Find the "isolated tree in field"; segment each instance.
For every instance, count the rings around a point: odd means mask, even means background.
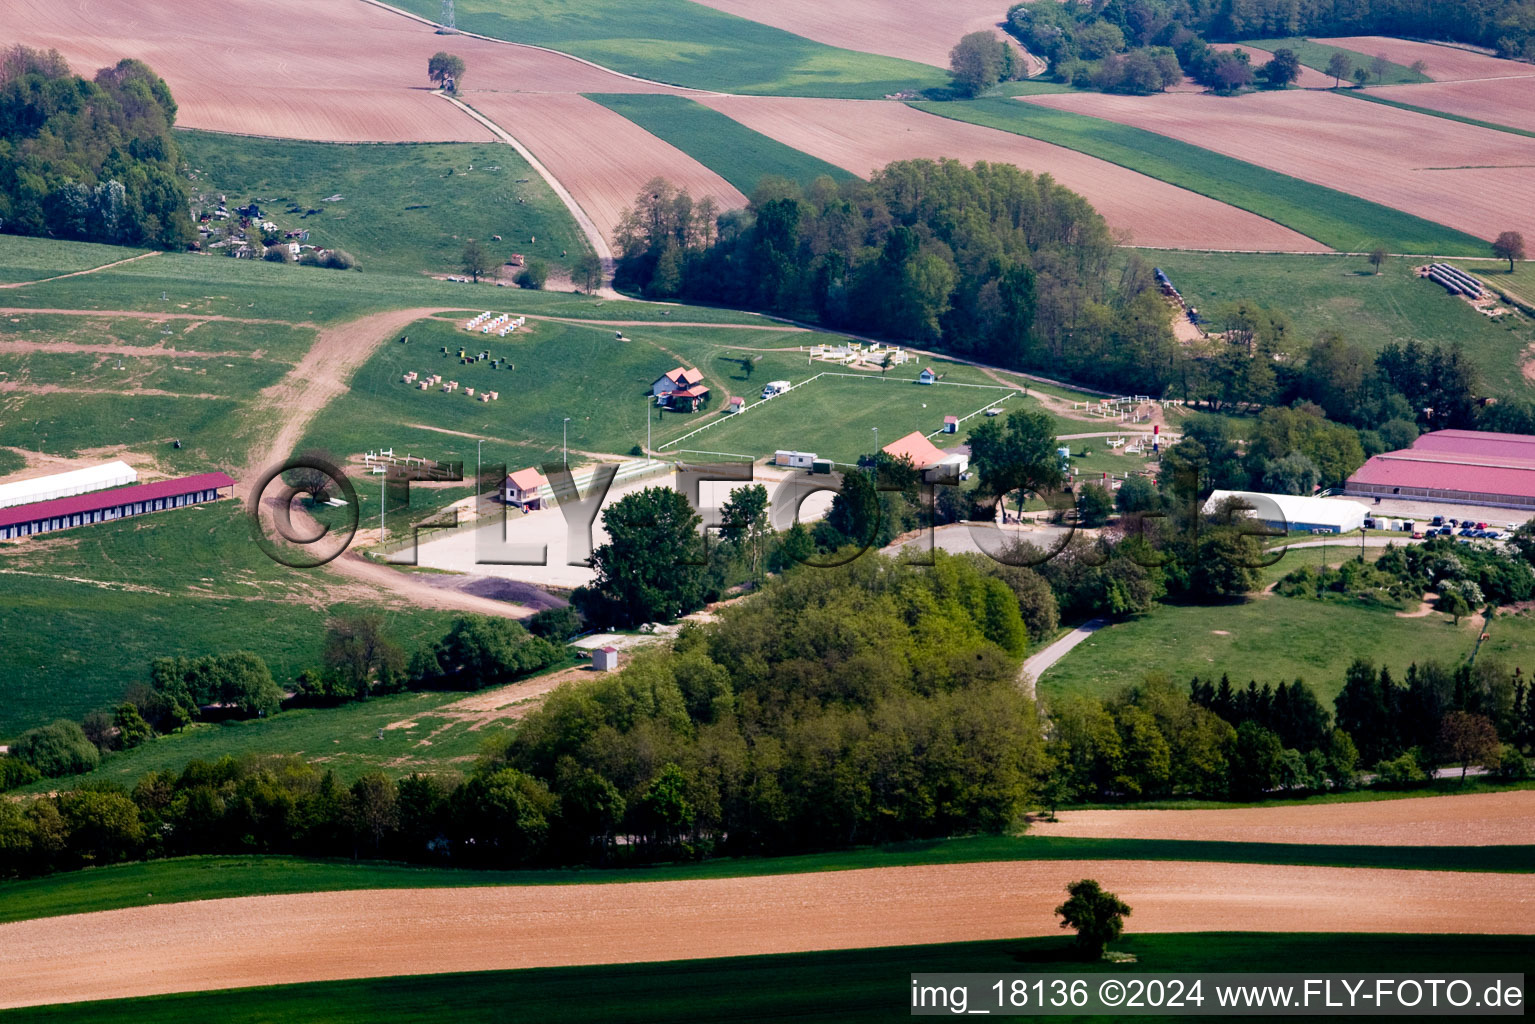
[[[1363,88],[1367,83],[1369,79],[1369,71],[1362,67],[1354,70],[1352,74],[1352,78],[1357,88]]]
[[[1486,716],[1453,710],[1442,719],[1439,737],[1439,744],[1444,754],[1462,767],[1462,780],[1466,777],[1469,768],[1472,764],[1486,765],[1495,763],[1501,752],[1501,746],[1495,727]]]
[[[1385,249],[1381,248],[1376,248],[1370,254],[1368,258],[1377,275],[1381,274],[1381,268],[1387,259],[1388,255]]]
[[[1294,51],[1288,48],[1281,48],[1274,51],[1273,58],[1255,73],[1270,89],[1282,89],[1299,79],[1302,65]]]
[[[1425,60],[1421,59],[1413,62],[1409,67],[1411,71],[1416,75],[1420,76],[1427,77],[1428,65]]]
[[[1107,943],[1118,939],[1122,933],[1124,918],[1131,915],[1132,909],[1112,893],[1103,890],[1097,880],[1085,879],[1067,885],[1068,900],[1054,910],[1062,919],[1061,928],[1074,928],[1077,933],[1076,944],[1084,960],[1098,960],[1102,958]]]
[[[466,67],[463,59],[443,51],[439,51],[430,58],[428,64],[429,79],[441,88],[449,78],[453,79],[455,91],[461,83]]]
[[[1525,241],[1521,233],[1516,231],[1503,231],[1492,244],[1492,250],[1495,256],[1509,262],[1509,273],[1513,273],[1515,262],[1526,258],[1526,250]]]
[[[1062,473],[1053,426],[1047,414],[1017,410],[1004,419],[989,419],[971,432],[972,463],[978,475],[980,486],[985,493],[998,498],[1014,491],[1041,491],[1054,489],[1061,483]]]
[[[1471,607],[1463,593],[1458,590],[1448,590],[1439,597],[1437,604],[1438,610],[1453,617],[1454,624],[1458,625],[1460,618],[1471,613]]]
[[[374,613],[339,617],[327,623],[322,657],[325,668],[336,675],[350,694],[365,698],[373,685],[386,692],[394,688],[403,679],[406,661],[404,653],[387,635],[382,617]]]
[[[1330,57],[1325,73],[1335,78],[1335,88],[1339,87],[1343,78],[1349,76],[1352,70],[1352,62],[1346,53],[1336,52]]]
[[[601,514],[610,540],[594,550],[591,560],[597,578],[580,604],[589,617],[605,624],[633,626],[652,621],[669,621],[702,607],[705,594],[705,558],[699,530],[702,521],[685,496],[671,487],[646,488],[616,501]]]
[[[461,256],[461,268],[463,273],[470,275],[473,281],[477,283],[481,276],[488,276],[493,266],[493,262],[489,254],[478,240],[470,238],[465,244]]]
[[[1369,68],[1376,78],[1377,83],[1381,82],[1385,73],[1391,69],[1391,63],[1384,54],[1378,54],[1373,57]]]
[[[975,96],[996,85],[1001,79],[1005,58],[1003,42],[992,31],[980,31],[966,34],[950,52],[951,71],[958,89],[967,95]]]
[[[515,282],[519,287],[530,290],[538,290],[543,288],[548,276],[548,265],[545,261],[538,259],[529,259],[522,270],[516,275]]]
[[[590,294],[595,292],[602,285],[603,271],[603,263],[600,257],[593,253],[586,253],[577,258],[572,269],[573,279],[581,285],[582,290]]]

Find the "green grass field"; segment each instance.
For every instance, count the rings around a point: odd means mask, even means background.
[[[366,271],[460,274],[464,240],[478,238],[499,266],[514,252],[545,260],[559,273],[590,248],[572,217],[547,184],[510,146],[491,144],[335,144],[248,138],[190,131],[177,137],[189,166],[194,169],[193,192],[228,195],[230,210],[258,198],[264,215],[285,231],[309,229],[311,244],[350,251]],[[300,213],[285,213],[294,204],[303,208]],[[313,208],[322,212],[306,217],[302,213]],[[337,273],[308,267],[310,273]],[[324,201],[339,193],[341,201]]]
[[[1206,679],[1228,673],[1235,686],[1252,680],[1273,685],[1302,677],[1326,703],[1340,691],[1347,666],[1358,656],[1389,666],[1399,679],[1412,661],[1436,660],[1453,666],[1472,654],[1481,620],[1463,619],[1458,627],[1441,614],[1422,618],[1398,618],[1394,612],[1274,595],[1218,606],[1160,605],[1151,613],[1098,631],[1040,677],[1039,690],[1046,697],[1078,693],[1107,697],[1151,671],[1163,672],[1181,686],[1197,675]],[[1535,645],[1535,615],[1525,612],[1496,618],[1478,657],[1496,657],[1513,666],[1528,662]],[[1291,565],[1287,558],[1269,573],[1282,573]]]
[[[249,538],[243,510],[231,500],[87,527],[0,548],[0,568],[7,600],[0,602],[0,633],[6,636],[4,699],[0,704],[0,738],[59,717],[75,717],[113,703],[130,684],[147,681],[150,660],[165,655],[197,655],[244,649],[260,652],[280,682],[318,662],[325,620],[332,614],[373,609],[331,604],[323,579],[272,563]],[[442,612],[382,611],[393,637],[408,650],[445,632],[452,617]]]
[[[1340,95],[1436,117],[1484,128],[1527,137],[1535,137],[1535,131],[1528,130],[1477,119],[1370,94],[1367,90],[1339,90]]]
[[[911,104],[927,112],[1019,134],[1084,152],[1276,221],[1340,251],[1368,251],[1382,244],[1392,252],[1478,255],[1486,252],[1485,242],[1451,228],[1356,197],[1148,131],[1094,117],[1046,108],[1007,98],[990,98],[973,101]]]
[[[950,82],[947,73],[924,64],[837,48],[685,0],[654,0],[642,5],[627,5],[615,0],[546,0],[517,4],[497,0],[467,0],[456,5],[456,24],[460,29],[507,40],[538,45],[581,57],[621,72],[674,85],[737,93],[875,98],[907,89],[944,88]],[[398,6],[435,20],[441,12],[437,0],[401,0]]]
[[[1012,975],[1095,974],[1135,975],[1177,971],[1378,972],[1412,975],[1449,971],[1524,972],[1535,953],[1535,938],[1527,936],[1274,933],[1135,934],[1132,917],[1129,933],[1110,947],[1135,957],[1131,963],[1073,961],[1067,938],[1053,937],[635,964],[416,976],[305,984],[22,1009],[0,1013],[0,1020],[52,1022],[111,1020],[123,1022],[255,1024],[279,1020],[352,1024],[438,1022],[449,1016],[462,1024],[503,1022],[515,1006],[515,1019],[673,1024],[683,1020],[846,1022],[885,1021],[908,1015],[912,973],[971,972]]]
[[[1335,54],[1343,54],[1349,59],[1352,70],[1362,68],[1370,73],[1369,85],[1392,85],[1431,82],[1431,78],[1408,67],[1388,61],[1383,75],[1377,79],[1372,66],[1376,55],[1333,46],[1300,37],[1247,40],[1244,44],[1272,51],[1279,48],[1290,48],[1303,65],[1326,73],[1329,62]],[[1350,84],[1349,76],[1343,78],[1343,85]]]
[[[415,866],[395,863],[308,859],[279,856],[199,856],[105,866],[0,884],[0,923],[130,907],[255,895],[371,889],[594,884],[711,879],[942,864],[1104,859],[1238,863],[1512,873],[1535,872],[1534,848],[1528,846],[1456,847],[1391,847],[1121,839],[1075,839],[1028,835],[965,837],[796,856],[723,859],[629,868],[534,869],[490,871]]]
[[[749,197],[765,177],[781,177],[807,186],[823,174],[841,182],[855,177],[849,172],[754,131],[727,116],[686,97],[662,94],[589,94],[588,98],[607,106],[710,168]]]
[[[761,324],[768,321],[760,314],[713,307],[607,299],[576,294],[453,283],[415,274],[363,271],[344,272],[185,253],[166,253],[97,273],[0,292],[0,308],[88,310],[124,310],[232,316],[282,321],[288,324],[333,324],[384,310],[420,306],[435,306],[480,311],[495,303],[516,302],[521,311],[590,320],[690,321],[727,324]],[[25,262],[49,259],[58,245],[80,245],[0,235],[0,244],[18,246],[13,258]]]
[[[1524,315],[1491,320],[1435,284],[1414,276],[1413,269],[1421,260],[1389,259],[1378,276],[1364,258],[1320,255],[1250,254],[1210,254],[1162,251],[1143,253],[1143,258],[1163,268],[1191,304],[1209,313],[1228,303],[1246,299],[1284,311],[1303,340],[1312,341],[1328,330],[1338,332],[1354,344],[1373,352],[1392,342],[1416,341],[1426,346],[1459,341],[1496,392],[1519,392],[1530,386],[1520,372],[1521,352],[1535,340],[1535,326]],[[1486,280],[1535,297],[1535,264],[1520,264],[1521,275],[1504,274],[1507,265],[1487,264]],[[1467,268],[1483,272],[1483,264],[1469,264]]]
[[[143,254],[148,250],[126,247],[0,234],[0,284],[32,281],[63,274],[93,269]],[[7,293],[0,291],[0,305]]]
[[[676,440],[664,451],[687,450],[762,457],[780,449],[811,451],[847,466],[874,449],[874,428],[879,429],[879,443],[885,445],[915,430],[927,435],[941,428],[945,414],[967,417],[986,407],[1039,408],[1016,391],[995,384],[941,383],[928,386],[916,385],[913,364],[893,369],[886,377],[821,367],[800,369],[796,387],[756,408],[757,394],[748,394],[748,410],[694,435]],[[966,433],[985,417],[972,417],[961,423],[959,435],[938,435],[931,440],[940,447],[961,443]]]

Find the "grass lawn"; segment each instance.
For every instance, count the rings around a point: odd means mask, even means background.
[[[948,73],[920,63],[837,48],[685,0],[652,0],[642,5],[623,4],[618,0],[544,0],[515,4],[500,0],[463,0],[456,7],[456,27],[467,31],[566,52],[624,73],[675,85],[737,93],[875,98],[907,89],[943,88],[949,84]],[[399,6],[435,21],[441,9],[437,0],[400,0]]]
[[[1292,321],[1300,337],[1311,342],[1327,331],[1336,331],[1352,343],[1373,352],[1390,342],[1415,340],[1426,346],[1458,340],[1497,392],[1519,392],[1530,386],[1520,373],[1521,352],[1535,340],[1535,326],[1523,315],[1491,320],[1435,284],[1416,277],[1412,269],[1423,260],[1389,259],[1378,276],[1364,258],[1322,255],[1251,254],[1216,254],[1159,251],[1143,257],[1163,268],[1190,303],[1206,312],[1217,313],[1221,305],[1246,299],[1283,311]],[[1467,264],[1493,285],[1504,285],[1535,300],[1535,264],[1519,264],[1520,274],[1504,274],[1507,264]]]
[[[1535,261],[1516,262],[1512,273],[1506,260],[1484,264],[1463,264],[1463,268],[1479,277],[1492,288],[1511,293],[1529,305],[1535,306]]]
[[[1276,221],[1340,251],[1368,251],[1381,244],[1393,252],[1478,255],[1486,252],[1486,243],[1467,234],[1343,192],[1312,183],[1145,130],[1094,117],[1032,105],[1022,101],[998,97],[965,102],[925,102],[911,104],[927,112],[1019,134],[1084,152]]]
[[[686,97],[662,94],[591,94],[587,97],[608,107],[706,165],[749,197],[766,177],[782,177],[806,186],[823,174],[841,182],[856,177],[845,170],[754,131],[727,116]]]
[[[1471,655],[1482,619],[1463,619],[1458,627],[1438,613],[1422,618],[1399,618],[1394,612],[1273,595],[1217,606],[1161,605],[1149,614],[1100,630],[1042,675],[1038,688],[1045,697],[1077,693],[1107,697],[1151,671],[1163,672],[1181,686],[1195,676],[1218,679],[1227,672],[1235,686],[1254,680],[1272,685],[1302,677],[1326,703],[1340,691],[1347,666],[1358,656],[1389,666],[1398,679],[1413,661],[1436,660],[1453,665]],[[1528,659],[1535,650],[1535,615],[1527,612],[1496,618],[1479,657],[1497,657],[1512,666],[1535,667]],[[1287,572],[1296,552],[1284,558],[1269,574]]]
[[[1423,114],[1442,118],[1492,130],[1529,137],[1535,137],[1535,131],[1528,130],[1481,120],[1396,100],[1373,95],[1364,90],[1345,89],[1338,90],[1339,94],[1350,97]]]
[[[218,1020],[224,1024],[249,1024],[277,1020],[407,1024],[452,1019],[463,1024],[506,1021],[513,1005],[519,1020],[673,1022],[685,1020],[846,1022],[885,1021],[908,1015],[912,973],[979,972],[1010,975],[1108,973],[1123,975],[1178,971],[1390,972],[1409,975],[1447,971],[1524,972],[1535,953],[1535,938],[1527,936],[1222,933],[1136,934],[1132,933],[1113,943],[1112,949],[1135,955],[1132,964],[1072,961],[1067,938],[1054,937],[649,963],[416,976],[292,985],[14,1010],[0,1015],[3,1021],[140,1021],[170,1024]]]
[[[549,187],[511,147],[497,144],[337,144],[261,139],[188,131],[177,137],[194,175],[194,194],[228,194],[230,210],[259,198],[264,217],[284,231],[308,229],[310,244],[350,251],[367,272],[460,273],[464,241],[472,237],[481,241],[499,266],[514,252],[546,260],[557,271],[565,271],[589,247],[573,218]],[[336,202],[324,201],[335,194],[344,197]]]
[[[1369,85],[1390,85],[1422,83],[1433,81],[1428,75],[1419,73],[1406,66],[1390,62],[1381,77],[1377,79],[1372,66],[1376,55],[1329,45],[1299,37],[1248,40],[1245,44],[1271,51],[1281,48],[1290,48],[1303,65],[1327,74],[1328,63],[1335,54],[1344,54],[1348,59],[1352,70],[1362,68],[1370,73]],[[1342,83],[1347,84],[1352,80],[1345,74]]]
[[[369,889],[581,884],[747,877],[902,866],[1037,860],[1109,859],[1281,864],[1428,870],[1524,873],[1535,871],[1534,848],[1527,846],[1459,847],[1385,847],[1126,839],[1078,839],[1043,836],[978,836],[774,858],[738,858],[642,867],[483,871],[414,866],[396,863],[306,859],[282,856],[199,856],[113,865],[0,884],[0,923],[139,906],[254,895]]]

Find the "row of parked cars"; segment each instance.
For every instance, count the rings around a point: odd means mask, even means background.
[[[1503,532],[1493,524],[1482,522],[1462,521],[1452,517],[1434,516],[1427,536],[1458,536],[1476,539],[1501,539]],[[1508,529],[1515,528],[1509,525]]]

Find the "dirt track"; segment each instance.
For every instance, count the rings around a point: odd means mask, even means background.
[[[0,1006],[358,977],[688,958],[1060,934],[1053,910],[1070,880],[1094,877],[1134,907],[1130,929],[1145,932],[1212,930],[1525,933],[1535,928],[1535,875],[1497,875],[1495,882],[1475,873],[1344,869],[1172,862],[1024,862],[912,867],[682,882],[349,892],[259,897],[156,906],[0,925]]]
[[[699,97],[701,101],[753,129],[863,176],[893,160],[950,157],[969,163],[982,160],[1015,164],[1024,169],[1052,175],[1059,183],[1082,194],[1117,229],[1128,230],[1135,244],[1176,247],[1327,251],[1320,243],[1258,216],[1076,151],[1001,131],[931,115],[896,102],[765,97]]]
[[[1295,90],[1230,97],[1190,94],[1132,97],[1093,93],[1029,96],[1028,103],[1096,116],[1145,129],[1386,205],[1487,239],[1509,229],[1535,235],[1535,140],[1414,112],[1367,103],[1329,92]]]
[[[1059,824],[1037,823],[1030,833],[1042,836],[1105,837],[1249,842],[1429,846],[1535,845],[1535,790],[1377,801],[1214,810],[1122,810],[1061,812]]]

